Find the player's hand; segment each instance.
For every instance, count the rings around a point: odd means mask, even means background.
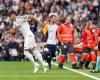
[[[61,41],[61,45],[64,45],[63,41],[62,43]]]

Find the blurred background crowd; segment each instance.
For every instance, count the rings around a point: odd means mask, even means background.
[[[23,38],[20,32],[17,33],[13,35],[4,33],[9,30],[12,26],[12,25],[7,16],[7,13],[12,10],[16,11],[18,14],[19,15],[32,14],[38,18],[38,19],[44,23],[48,20],[48,15],[51,13],[57,13],[59,15],[58,18],[59,21],[64,20],[68,17],[66,16],[70,16],[71,22],[74,26],[78,34],[75,35],[81,34],[85,23],[86,22],[91,20],[92,21],[97,21],[98,23],[98,27],[100,27],[100,0],[0,0],[0,59],[3,60],[22,60],[24,56],[23,55]],[[37,41],[41,41],[41,37],[40,32],[41,34],[42,30],[39,26],[37,22],[30,21],[30,27],[33,33],[36,35]],[[80,37],[79,35],[78,37]]]

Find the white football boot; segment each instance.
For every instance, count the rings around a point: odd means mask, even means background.
[[[37,62],[34,67],[34,73],[36,73],[37,72],[39,68],[39,64]]]
[[[48,63],[45,62],[43,65],[44,70],[44,74],[48,69]]]

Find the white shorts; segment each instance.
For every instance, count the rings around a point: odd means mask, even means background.
[[[33,34],[29,34],[25,39],[24,44],[24,49],[34,49],[32,48],[36,47],[36,45],[35,38]]]

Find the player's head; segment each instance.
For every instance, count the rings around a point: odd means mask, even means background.
[[[54,23],[58,20],[58,16],[57,13],[50,13],[49,16],[51,22]]]
[[[71,16],[67,16],[65,23],[67,24],[71,22]]]
[[[87,22],[85,28],[86,29],[90,29],[91,23],[92,22]]]
[[[10,20],[14,20],[16,17],[17,13],[15,11],[11,11],[8,13],[8,17],[9,15]]]
[[[90,27],[94,29],[97,25],[97,22],[96,21],[92,21],[92,27]]]

